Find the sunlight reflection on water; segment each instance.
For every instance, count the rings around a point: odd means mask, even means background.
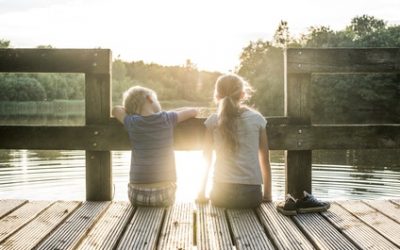
[[[85,151],[44,151],[10,150],[7,155],[0,158],[0,199],[63,200],[85,200]],[[369,169],[355,171],[354,166],[342,165],[314,164],[313,169],[313,193],[323,199],[363,199],[400,198],[400,172],[384,169],[375,170]],[[177,201],[193,201],[197,194],[204,169],[201,151],[176,151],[176,160],[178,180]],[[113,168],[114,200],[127,200],[127,184],[129,176],[130,151],[114,151],[113,156]],[[284,164],[276,162],[272,164],[273,199],[283,199],[284,195],[285,177]],[[273,160],[280,157],[272,157]],[[209,182],[211,184],[212,173]],[[212,187],[209,185],[208,190]]]

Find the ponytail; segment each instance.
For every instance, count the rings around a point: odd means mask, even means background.
[[[220,100],[218,114],[218,126],[220,134],[226,145],[229,152],[232,153],[236,152],[238,145],[237,134],[236,136],[237,125],[236,120],[239,115],[239,111],[240,107],[238,102],[233,100],[231,96],[226,96]]]

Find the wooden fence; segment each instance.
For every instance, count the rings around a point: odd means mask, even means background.
[[[270,150],[285,150],[286,178],[286,191],[300,197],[303,190],[311,192],[311,168],[312,150],[321,149],[345,149],[400,148],[400,124],[371,124],[317,125],[311,123],[311,101],[310,94],[312,73],[400,73],[400,48],[388,48],[386,49],[288,49],[285,54],[285,117],[268,117],[267,130]],[[86,200],[112,200],[112,177],[111,150],[130,150],[130,144],[126,133],[115,119],[110,116],[111,92],[111,51],[107,49],[0,49],[0,72],[12,72],[85,73],[85,126],[70,127],[22,126],[0,126],[0,149],[36,149],[59,150],[86,150]],[[192,119],[179,125],[175,132],[175,148],[179,150],[188,150],[201,149],[204,136],[204,119]]]

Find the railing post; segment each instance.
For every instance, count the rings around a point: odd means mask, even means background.
[[[310,114],[310,92],[311,74],[297,74],[288,72],[287,63],[288,60],[286,50],[284,56],[284,71],[285,77],[284,81],[285,97],[285,101],[284,105],[285,109],[285,115],[290,119],[288,120],[296,121],[296,125],[311,125]],[[312,150],[285,150],[286,185],[285,191],[297,198],[302,197],[303,190],[311,193],[312,187],[312,177],[311,173],[312,161]],[[299,148],[305,143],[302,138],[302,132],[300,128],[297,132],[297,144]],[[297,67],[303,67],[300,63]]]
[[[96,125],[107,124],[110,118],[111,88],[111,50],[110,52],[109,61],[110,69],[108,74],[103,73],[99,74],[87,73],[85,76],[85,113],[86,125]],[[86,150],[86,200],[91,201],[107,201],[112,199],[112,176],[111,151],[96,151]],[[95,149],[98,144],[96,141],[96,136],[98,136],[101,131],[93,131],[91,146]]]

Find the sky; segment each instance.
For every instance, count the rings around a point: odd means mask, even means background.
[[[340,30],[346,27],[353,17],[368,14],[387,21],[389,25],[400,25],[400,0],[337,0],[333,1],[317,0],[308,0],[304,1],[292,0],[269,1],[263,0],[112,0],[0,0],[0,39],[10,40],[12,48],[31,48],[40,45],[51,45],[56,48],[112,48],[114,58],[120,58],[126,61],[137,61],[142,60],[147,63],[153,62],[164,65],[184,65],[189,58],[199,69],[224,72],[233,71],[239,64],[239,57],[242,50],[250,42],[258,39],[271,40],[280,20],[288,21],[290,32],[294,37],[305,33],[310,26],[328,26],[334,30]]]

